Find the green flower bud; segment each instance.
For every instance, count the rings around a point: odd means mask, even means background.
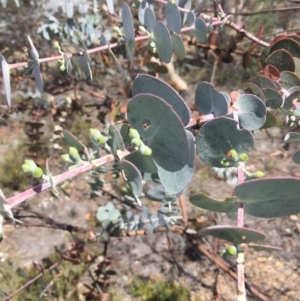
[[[117,33],[119,36],[123,36],[123,35],[119,27],[118,26],[114,26],[113,28],[113,32]]]
[[[91,128],[90,131],[90,139],[94,141],[100,146],[104,147],[108,138],[102,135],[99,131],[99,130]]]
[[[64,60],[60,59],[56,61],[58,62],[57,63],[60,65],[64,63]]]
[[[22,166],[23,172],[27,173],[28,172],[32,172],[36,167],[37,169],[37,167],[34,161],[32,160],[25,159],[24,162],[25,162]]]
[[[32,171],[32,175],[34,178],[38,178],[42,177],[43,173],[43,171],[40,167],[36,167],[34,171]]]
[[[139,26],[139,30],[145,33],[147,33],[147,31],[145,27],[143,26]]]
[[[229,161],[228,163],[227,159],[223,158],[220,163],[222,165],[225,167],[229,166]]]
[[[59,43],[55,40],[53,43],[53,48],[58,49],[60,49]]]
[[[97,139],[101,134],[99,131],[99,130],[91,128],[90,131],[90,138],[96,141]]]
[[[69,154],[76,162],[81,161],[81,159],[80,155],[78,151],[75,147],[69,147]]]
[[[64,64],[63,63],[60,67],[60,71],[62,71],[62,72],[66,70],[66,68]]]
[[[105,136],[102,135],[98,137],[96,141],[97,141],[98,145],[104,147],[106,143],[107,139]]]
[[[233,256],[237,254],[237,248],[236,247],[232,245],[233,246],[229,246],[226,250],[226,251],[228,255]]]
[[[156,46],[155,42],[153,40],[150,44],[151,49],[152,48],[155,48]]]
[[[227,157],[232,158],[233,158],[233,159],[237,157],[237,155],[238,155],[236,150],[232,149],[231,150],[227,152]]]
[[[61,155],[61,157],[63,160],[64,161],[68,163],[74,163],[72,159],[71,159],[69,154],[65,154]]]
[[[142,155],[146,156],[150,156],[152,155],[152,151],[151,148],[143,144],[140,148],[140,152],[141,150]]]
[[[240,153],[239,159],[240,161],[245,162],[248,160],[248,155],[246,153],[242,153],[241,155]]]
[[[134,138],[140,138],[140,136],[137,130],[132,128],[130,128],[128,134],[129,138],[133,139]]]
[[[251,175],[254,177],[261,178],[265,176],[265,173],[261,171],[256,171],[258,172],[255,172]]]
[[[143,144],[142,140],[140,138],[136,137],[137,138],[133,138],[131,141],[132,146],[140,148]]]

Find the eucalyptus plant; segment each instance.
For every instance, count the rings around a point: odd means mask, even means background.
[[[1,193],[1,225],[5,217],[16,223],[11,210],[17,205],[49,188],[58,193],[61,182],[88,171],[103,173],[103,165],[114,162],[115,170],[122,175],[127,184],[124,200],[142,208],[140,215],[128,210],[124,213],[111,202],[98,208],[97,218],[101,224],[104,239],[109,239],[109,235],[118,235],[123,231],[133,232],[145,228],[150,234],[159,226],[173,227],[182,217],[175,202],[193,178],[196,154],[208,165],[220,168],[236,168],[238,183],[231,195],[221,200],[214,199],[200,192],[188,199],[194,206],[215,212],[237,212],[236,226],[218,225],[202,229],[197,234],[203,236],[209,235],[229,242],[231,246],[222,252],[222,256],[236,256],[238,276],[237,301],[247,300],[244,279],[244,254],[249,247],[259,251],[279,250],[276,246],[257,244],[265,238],[264,234],[244,226],[244,213],[260,218],[274,218],[300,213],[300,179],[293,177],[267,178],[260,170],[250,173],[247,169],[247,162],[255,143],[255,132],[266,130],[278,124],[280,114],[286,114],[289,124],[298,122],[300,116],[298,99],[300,95],[300,36],[296,34],[278,36],[268,44],[235,25],[221,9],[219,17],[215,18],[201,13],[205,4],[203,0],[192,10],[191,1],[136,1],[131,4],[124,3],[117,16],[114,11],[113,0],[107,1],[108,13],[121,20],[122,26],[113,28],[120,40],[111,45],[103,33],[99,34],[99,47],[89,49],[80,31],[73,28],[71,32],[81,46],[77,53],[64,52],[58,42],[54,40],[53,47],[60,55],[41,59],[29,35],[28,40],[30,47],[27,62],[8,64],[4,57],[0,56],[5,93],[8,107],[12,105],[10,81],[10,70],[24,66],[33,72],[39,93],[43,94],[43,80],[39,65],[44,62],[58,60],[61,71],[72,74],[72,62],[77,56],[86,79],[92,79],[90,54],[107,49],[112,56],[121,75],[124,76],[124,70],[111,49],[124,44],[129,61],[134,64],[136,42],[148,39],[150,52],[164,63],[169,63],[173,55],[183,59],[185,51],[182,35],[191,32],[201,44],[206,42],[207,34],[217,26],[229,26],[245,36],[265,47],[261,55],[262,71],[247,83],[247,93],[235,93],[235,97],[219,91],[210,83],[202,82],[196,87],[194,102],[198,117],[192,117],[191,110],[176,90],[159,78],[146,74],[137,74],[132,84],[132,98],[128,101],[126,114],[122,115],[117,123],[112,119],[103,131],[91,127],[89,135],[92,147],[86,146],[67,130],[62,131],[69,146],[68,151],[60,157],[71,165],[67,171],[54,177],[51,172],[51,164],[48,160],[45,172],[31,160],[24,160],[23,171],[43,180],[41,184],[8,199]],[[161,208],[152,214],[140,199],[144,192],[149,199],[162,202]],[[69,19],[73,18],[77,1],[65,1],[63,9]],[[154,8],[159,3],[165,4],[165,20],[156,20]],[[285,137],[284,143],[300,143],[300,133],[292,132]],[[61,2],[52,0],[48,3],[50,9],[57,10]],[[144,184],[149,181],[156,183],[155,187],[145,192]],[[133,19],[131,5],[138,9],[138,21]],[[300,150],[292,157],[295,164],[300,164]],[[87,1],[87,7],[77,6],[84,13],[90,8]],[[92,8],[97,15],[97,0]],[[102,183],[95,182],[94,190]]]

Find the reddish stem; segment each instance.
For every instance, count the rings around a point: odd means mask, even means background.
[[[92,169],[113,161],[115,160],[115,156],[111,154],[92,161],[92,164],[88,162],[72,170],[53,177],[55,185],[57,185],[63,182],[76,176]],[[31,197],[36,195],[46,190],[51,188],[51,184],[47,181],[46,183],[40,184],[21,193],[6,200],[10,207],[12,208],[25,201]]]

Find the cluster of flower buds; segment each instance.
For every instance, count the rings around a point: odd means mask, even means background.
[[[99,130],[91,128],[90,131],[90,137],[91,141],[92,141],[97,144],[101,147],[103,147],[103,149],[106,145],[108,138],[102,135],[99,131]]]
[[[152,155],[152,151],[150,147],[146,146],[141,139],[139,134],[137,130],[130,128],[129,131],[128,135],[131,140],[131,145],[141,152],[143,156],[150,156]]]
[[[247,243],[240,243],[242,244],[232,245],[230,246],[225,249],[221,252],[221,257],[230,256],[235,256],[239,253],[242,253],[248,249],[248,247]]]
[[[33,160],[24,159],[24,164],[22,166],[23,171],[26,173],[31,173],[34,178],[41,178],[43,175],[43,170],[39,167],[36,164]]]
[[[75,147],[69,147],[69,152],[70,153],[61,155],[61,157],[65,162],[70,163],[79,163],[83,162],[83,161],[78,151]]]
[[[245,153],[238,154],[236,150],[234,149],[232,149],[227,152],[227,157],[222,159],[221,162],[221,164],[225,167],[229,166],[231,162],[246,162],[248,159],[248,155]]]
[[[60,71],[62,71],[62,72],[66,70],[65,61],[65,59],[63,58],[58,60],[57,61],[57,62],[60,66]],[[63,54],[63,52],[62,52],[59,44],[55,39],[53,43],[53,48],[57,49],[60,54]]]

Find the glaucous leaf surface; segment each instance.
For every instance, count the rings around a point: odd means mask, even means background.
[[[237,212],[238,206],[238,199],[235,197],[229,197],[224,200],[219,200],[211,198],[203,194],[197,194],[190,197],[189,201],[195,206],[204,209],[215,212]]]
[[[11,93],[10,76],[10,70],[8,65],[1,53],[0,54],[0,59],[2,72],[4,85],[6,99],[8,107],[10,108],[11,104]]]
[[[182,123],[178,116],[169,104],[162,99],[152,94],[138,94],[131,99],[128,103],[127,115],[130,126],[138,131],[144,143],[152,149],[152,155],[156,163],[161,167],[169,171],[177,171],[183,168],[187,161],[189,153],[189,147],[187,137]],[[145,122],[149,125],[145,128]]]
[[[138,197],[141,195],[142,191],[142,177],[138,169],[130,162],[126,160],[122,160],[120,164],[120,168],[124,171],[126,178],[125,180],[129,183],[132,190],[133,195]]]
[[[161,184],[158,185],[148,190],[146,194],[148,198],[152,199],[151,200],[163,202],[167,200],[170,202],[174,202],[176,201],[176,197],[168,193]]]
[[[155,26],[154,31],[154,39],[157,51],[160,59],[165,63],[170,63],[172,55],[173,50],[171,37],[168,29],[165,24],[161,21],[158,21]]]
[[[296,41],[292,39],[282,39],[276,42],[271,46],[270,53],[272,53],[277,50],[284,50],[288,52],[292,57],[296,57],[300,58],[300,44]]]
[[[177,0],[178,7],[182,8],[188,11],[192,10],[191,9],[192,4],[192,0],[179,0],[178,2]],[[187,13],[185,13],[181,11],[180,12],[182,23],[182,25],[186,23],[187,17]],[[189,26],[188,24],[187,26]]]
[[[283,250],[279,247],[270,246],[264,245],[259,245],[251,243],[252,244],[248,244],[248,247],[254,249],[254,250],[259,252],[260,251],[272,252],[273,251],[279,251]]]
[[[276,121],[277,122],[275,117],[274,114],[269,111],[267,111],[265,124],[261,127],[261,129],[265,129],[270,128],[276,125]]]
[[[283,108],[287,110],[289,110],[293,105],[293,101],[299,97],[300,95],[300,90],[295,90],[297,91],[291,92],[289,96],[284,99]]]
[[[268,88],[275,89],[276,87],[275,83],[270,79],[265,76],[261,75],[259,75],[250,80],[262,89],[264,89]]]
[[[198,234],[204,236],[212,236],[220,239],[225,240],[234,244],[239,244],[244,242],[248,243],[257,241],[265,239],[265,235],[253,229],[247,228],[242,228],[234,226],[229,226],[223,225],[225,226],[214,226],[202,229],[203,230],[198,231]]]
[[[272,109],[276,109],[280,107],[282,105],[283,101],[282,97],[279,92],[276,91],[278,90],[267,88],[265,89],[262,90],[262,91],[265,97],[265,102],[266,106],[271,108]]]
[[[116,221],[121,219],[122,217],[120,210],[117,209],[111,201],[104,206],[102,206],[98,207],[97,214],[97,218],[102,224],[104,221],[108,221],[108,222],[112,221]]]
[[[257,97],[257,96],[249,94],[243,94],[238,97],[233,106],[238,109],[238,115],[240,126],[246,129],[251,130],[256,130],[262,127],[266,120],[266,107],[262,100]]]
[[[263,92],[261,88],[259,86],[252,82],[248,82],[246,85],[246,87],[250,88],[253,94],[255,95],[264,101],[265,101],[265,97]]]
[[[114,13],[114,0],[106,0],[106,2],[108,9],[109,13],[112,14]]]
[[[195,143],[193,134],[189,131],[186,130],[189,146],[189,154],[188,159],[184,167],[180,170],[175,172],[171,172],[166,170],[159,166],[158,167],[158,173],[161,183],[167,192],[174,195],[180,195],[185,188],[186,188],[190,181],[192,177],[194,172],[195,156]]]
[[[200,0],[197,5],[195,9],[194,8],[194,13],[196,14],[200,14],[204,7],[206,3],[206,0]]]
[[[152,9],[148,7],[147,7],[145,11],[144,18],[144,23],[143,23],[145,28],[146,28],[149,33],[153,33],[154,31],[155,26],[156,22],[156,18],[154,13]]]
[[[111,145],[110,145],[112,148],[115,153],[118,150],[124,151],[125,150],[125,146],[123,140],[123,139],[117,127],[112,123],[110,126],[109,130],[109,134],[110,134],[112,138]]]
[[[300,151],[299,150],[294,154],[292,159],[294,163],[300,165]]]
[[[33,59],[37,60],[39,59],[39,55],[34,45],[32,40],[28,34],[27,37],[27,38],[31,47],[31,54]]]
[[[295,63],[291,54],[284,50],[275,50],[277,51],[271,53],[267,58],[265,62],[266,66],[268,64],[272,65],[277,68],[280,72],[285,71],[289,71],[294,72],[295,70]]]
[[[224,117],[219,117],[212,120],[203,125],[200,129],[197,134],[196,141],[196,149],[197,153],[204,162],[215,167],[224,167],[221,163],[222,159],[227,158],[227,153],[232,149],[236,150],[238,154],[245,153],[249,152],[254,146],[254,140],[253,136],[250,131],[243,129],[242,130],[238,129],[236,121],[230,118]],[[236,164],[230,161],[228,167],[233,166]]]
[[[182,39],[180,35],[174,34],[172,34],[171,39],[172,39],[173,49],[174,53],[177,55],[178,59],[183,59],[185,56],[185,47]]]
[[[125,159],[135,165],[140,171],[150,173],[156,173],[157,171],[157,167],[152,157],[153,156],[143,156],[141,152],[139,151],[134,151],[129,154],[130,155],[125,156]]]
[[[287,143],[300,143],[300,133],[296,132],[291,132],[287,134],[286,135],[284,139],[284,142]]]
[[[83,151],[85,148],[84,144],[83,144],[70,132],[66,130],[63,130],[63,132],[64,138],[69,146],[74,147],[79,151]]]
[[[131,139],[128,134],[129,132],[130,126],[127,124],[117,124],[114,126],[116,126],[122,138],[123,144],[124,142],[125,147],[127,147],[131,145]]]
[[[38,90],[42,95],[44,91],[44,87],[41,73],[40,69],[40,65],[39,65],[38,61],[35,61],[33,69],[33,73],[37,86]]]
[[[196,20],[196,17],[194,12],[190,11],[187,15],[186,26],[193,26]]]
[[[190,122],[190,111],[182,97],[169,85],[163,81],[152,76],[142,74],[144,75],[139,75],[135,78],[132,89],[132,95],[134,96],[138,94],[145,93],[153,94],[161,98],[169,104],[171,105],[174,110],[178,115],[182,121],[183,124],[186,125]]]
[[[180,33],[181,29],[182,22],[179,10],[177,4],[169,2],[168,2],[165,7],[165,15],[166,17],[167,25],[170,31],[174,31],[176,33]]]
[[[220,94],[222,94],[226,100],[227,104],[227,106],[229,106],[231,102],[231,98],[230,97],[227,93],[223,92],[220,92]]]
[[[284,71],[280,73],[280,81],[284,88],[284,89],[288,90],[296,86],[300,86],[300,80],[298,76],[295,73],[287,71]]]
[[[282,217],[288,215],[300,213],[300,204],[299,200],[300,190],[300,179],[296,178],[288,177],[286,178],[269,178],[250,180],[236,186],[234,194],[241,202],[245,203],[244,206],[245,212],[255,217],[268,218]]]
[[[202,113],[206,115],[211,113],[215,115],[217,117],[225,115],[228,113],[228,104],[226,99],[223,94],[217,92],[212,84],[211,84],[207,82],[201,82],[197,87],[195,93],[195,103],[198,110]]]
[[[141,24],[143,24],[145,27],[145,14],[148,7],[152,12],[153,10],[153,5],[146,1],[141,1],[143,2],[139,5],[138,14],[138,18]],[[155,16],[153,13],[154,17],[155,19]],[[156,22],[157,21],[155,21],[154,26]]]
[[[133,62],[133,58],[135,47],[135,35],[134,31],[133,22],[131,11],[127,3],[124,3],[122,7],[122,18],[126,43],[126,48],[127,54],[131,62]]]
[[[91,69],[90,67],[91,59],[90,59],[86,49],[82,50],[83,54],[79,58],[81,68],[84,74],[86,79],[92,80],[93,79]]]
[[[205,43],[207,40],[207,28],[206,24],[203,19],[199,18],[197,18],[194,24],[195,29],[194,32],[195,35],[198,42],[201,43]]]

